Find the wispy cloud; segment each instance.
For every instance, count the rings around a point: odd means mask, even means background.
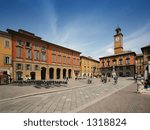
[[[141,47],[145,46],[146,45],[150,44],[150,21],[147,23],[142,27],[131,34],[125,38],[124,43],[124,49],[135,51],[137,53],[141,53]]]
[[[53,4],[51,2],[50,6],[47,6],[46,13],[48,10],[48,14],[47,19],[49,23],[48,32],[47,30],[46,36],[48,41],[53,42],[60,45],[76,50],[81,51],[83,55],[90,56],[96,59],[103,56],[112,55],[114,52],[114,45],[113,41],[109,43],[101,43],[103,36],[102,38],[105,28],[107,23],[102,22],[100,18],[95,17],[92,13],[90,14],[82,14],[78,16],[73,17],[73,19],[68,21],[67,20],[62,24],[64,25],[57,25],[62,23],[58,23],[59,16],[56,12]],[[124,50],[131,50],[137,52],[135,53],[140,53],[140,48],[145,45],[147,45],[150,41],[150,21],[148,21],[144,26],[136,30],[132,33],[125,37],[124,38]]]

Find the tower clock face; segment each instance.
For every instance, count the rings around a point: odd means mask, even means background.
[[[121,39],[119,37],[118,35],[115,39],[117,42]]]

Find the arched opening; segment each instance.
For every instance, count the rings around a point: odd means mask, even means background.
[[[123,77],[123,72],[119,72],[119,76],[122,77]]]
[[[67,78],[66,75],[66,69],[63,69],[63,79]]]
[[[68,77],[71,78],[71,69],[69,69],[68,72]]]
[[[23,76],[22,78],[23,75],[23,72],[19,71],[17,72],[16,73],[16,80],[23,80]]]
[[[105,73],[102,73],[103,76],[105,76]]]
[[[132,76],[130,74],[130,72],[126,72],[126,76],[128,77]]]
[[[84,72],[83,77],[86,77],[86,73],[85,74]]]
[[[49,71],[49,79],[54,79],[54,68],[50,68]]]
[[[61,69],[59,68],[58,67],[56,71],[57,79],[60,79],[60,73]]]
[[[31,80],[35,80],[36,74],[35,72],[30,72],[30,74]]]
[[[41,69],[41,80],[45,80],[46,78],[46,69],[47,68],[43,67]]]

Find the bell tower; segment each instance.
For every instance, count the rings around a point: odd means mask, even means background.
[[[114,54],[118,54],[123,52],[123,34],[121,32],[121,28],[119,26],[115,29],[116,33],[114,36]]]

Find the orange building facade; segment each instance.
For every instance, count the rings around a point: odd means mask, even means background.
[[[114,55],[108,56],[103,57],[99,58],[100,62],[100,70],[101,74],[109,76],[112,76],[112,72],[113,74],[114,72],[119,76],[130,76],[134,77],[135,71],[135,59],[136,55],[135,52],[129,51],[123,51],[123,34],[121,32],[121,28],[118,27],[115,31],[116,31],[116,34],[114,36]]]
[[[45,41],[41,38],[32,33],[19,29],[18,32],[10,29],[7,29],[8,33],[11,34],[12,38],[12,51],[13,71],[13,76],[14,80],[24,80],[28,79],[37,80],[61,79],[66,78],[74,78],[78,76],[80,71],[80,52],[67,48]]]

